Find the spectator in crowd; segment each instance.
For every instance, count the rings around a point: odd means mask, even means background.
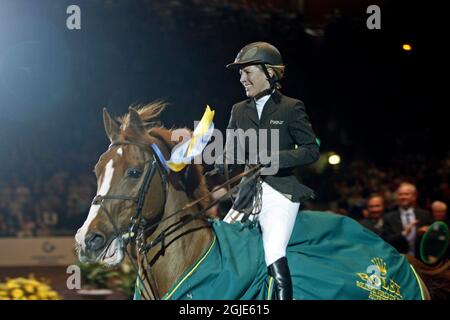
[[[433,217],[434,222],[439,221],[444,223],[448,226],[449,226],[449,222],[447,214],[447,206],[445,202],[439,201],[434,201],[431,205],[432,219]],[[446,254],[444,252],[443,256],[440,261],[444,260],[444,261],[449,259],[450,257],[450,245],[447,244]],[[439,238],[435,237],[435,239],[437,238],[440,242],[442,238],[440,236]]]
[[[431,206],[432,214],[434,222],[435,221],[442,221],[446,223],[448,225],[447,207],[446,203],[445,203],[441,201],[434,201]]]
[[[28,216],[25,216],[22,223],[20,227],[20,230],[18,231],[16,236],[19,238],[28,238],[33,237],[36,235],[35,232],[35,224],[32,218]]]
[[[384,212],[384,201],[383,197],[377,194],[372,194],[369,198],[367,202],[367,217],[359,222],[363,225],[363,226],[377,234],[381,236],[384,222],[383,216]]]
[[[5,220],[5,213],[0,210],[0,237],[3,236],[7,236],[9,231],[8,229],[9,229],[7,224]]]
[[[404,182],[400,184],[397,190],[397,209],[386,214],[384,219],[383,238],[393,246],[401,253],[407,253],[415,256],[419,253],[417,249],[420,236],[425,232],[427,228],[432,222],[430,214],[426,211],[416,207],[417,195],[417,191],[416,186],[410,183]]]

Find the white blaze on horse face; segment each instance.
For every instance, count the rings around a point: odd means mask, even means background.
[[[84,251],[85,249],[85,237],[87,233],[91,223],[96,217],[98,213],[100,208],[100,204],[92,204],[88,216],[82,227],[78,231],[75,238],[77,242]],[[105,165],[105,172],[103,176],[103,180],[102,180],[97,194],[102,196],[106,195],[109,191],[114,173],[113,162],[113,158]]]
[[[121,155],[122,157],[123,153],[122,147],[119,147],[117,151],[117,153],[120,157]]]

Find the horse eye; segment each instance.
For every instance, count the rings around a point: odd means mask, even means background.
[[[127,172],[127,176],[133,178],[139,178],[141,176],[142,172],[135,168],[129,168]]]

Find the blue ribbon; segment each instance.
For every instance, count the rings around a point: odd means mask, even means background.
[[[162,153],[158,146],[154,143],[150,145],[155,154],[158,158],[160,162],[166,170],[168,172],[170,172],[170,170]]]

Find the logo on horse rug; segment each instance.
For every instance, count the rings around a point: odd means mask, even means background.
[[[368,298],[374,300],[400,300],[403,298],[401,292],[401,286],[395,281],[391,278],[387,276],[387,269],[386,264],[382,258],[373,258],[371,260],[372,264],[367,267],[366,273],[357,273],[361,281],[356,280],[356,286],[360,288],[369,292]]]

